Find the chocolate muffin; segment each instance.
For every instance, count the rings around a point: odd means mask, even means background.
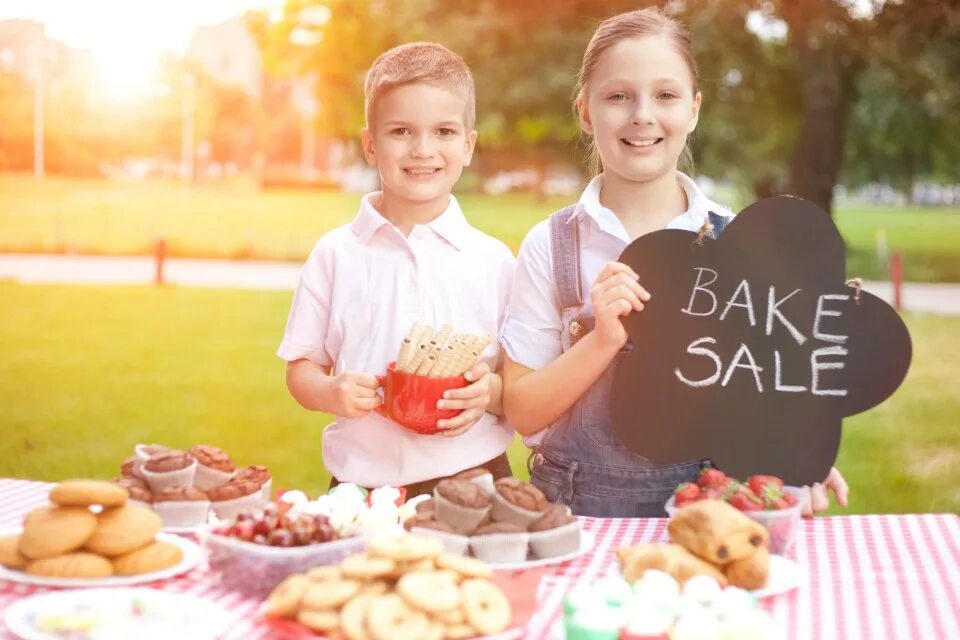
[[[449,479],[441,480],[437,487],[437,492],[445,499],[457,505],[473,509],[481,509],[489,507],[491,503],[490,499],[480,487],[473,483],[466,480]]]
[[[542,492],[537,488],[516,478],[506,477],[497,480],[495,484],[496,491],[493,496],[492,515],[495,522],[508,522],[526,530],[532,522],[540,518],[548,505],[548,501]]]
[[[471,534],[473,535],[506,534],[517,533],[521,533],[525,531],[524,529],[512,524],[504,522],[493,522],[479,527]]]
[[[165,527],[193,527],[202,525],[207,522],[211,502],[206,493],[194,487],[171,488],[161,491],[154,495],[153,508],[162,519]]]
[[[544,531],[557,528],[572,522],[576,522],[576,518],[569,514],[565,506],[554,504],[547,507],[543,515],[529,526],[528,530],[532,532],[540,531]]]
[[[152,456],[145,462],[141,471],[154,494],[169,488],[184,488],[192,486],[196,473],[197,461],[189,454],[181,451],[167,450]]]
[[[194,463],[194,458],[189,454],[181,451],[169,450],[151,456],[143,466],[143,469],[155,473],[162,473],[178,471],[185,469]]]
[[[224,484],[232,478],[236,472],[236,466],[230,458],[222,449],[208,445],[195,445],[187,451],[197,459],[198,465],[195,481],[195,486],[204,491],[212,489]]]

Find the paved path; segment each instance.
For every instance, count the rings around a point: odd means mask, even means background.
[[[153,282],[155,271],[154,260],[148,257],[101,257],[0,254],[0,280],[12,280],[24,283],[94,284],[148,284]],[[291,290],[296,286],[301,264],[274,262],[178,259],[168,259],[164,266],[164,278],[167,283],[192,287]],[[944,283],[905,283],[903,293],[903,305],[910,311],[960,316],[960,284]],[[864,289],[892,303],[892,285],[887,282],[864,282]]]

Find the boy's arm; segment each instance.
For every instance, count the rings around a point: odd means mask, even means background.
[[[346,372],[334,376],[330,375],[331,367],[318,364],[306,359],[298,359],[288,363],[286,373],[287,387],[291,394],[301,405],[310,410],[327,412],[344,417],[359,417],[365,415],[381,404],[381,399],[377,391],[379,385],[376,376],[368,373]]]

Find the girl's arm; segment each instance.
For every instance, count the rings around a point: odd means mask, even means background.
[[[533,370],[515,362],[506,355],[503,376],[503,402],[507,419],[517,432],[524,436],[528,436],[550,425],[573,405],[605,371],[628,338],[620,318],[634,311],[641,311],[651,296],[637,282],[638,277],[629,266],[612,261],[606,265],[599,275],[590,292],[595,318],[595,328],[565,352],[539,370]]]
[[[598,343],[596,331],[586,335],[571,348],[541,369],[533,370],[515,362],[507,356],[505,360],[503,374],[503,404],[508,422],[523,436],[529,436],[550,425],[563,414],[595,383],[612,361],[620,346],[605,346]]]

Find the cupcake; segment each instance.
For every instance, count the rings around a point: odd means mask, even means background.
[[[489,514],[491,507],[490,497],[476,484],[467,480],[446,479],[439,482],[434,491],[433,497],[436,519],[451,526],[459,533],[466,533],[476,528],[479,523]]]
[[[144,463],[141,470],[144,478],[154,494],[170,488],[185,488],[193,486],[197,465],[196,459],[188,453],[174,450],[168,450],[152,456]]]
[[[221,520],[232,520],[242,511],[262,507],[262,497],[261,488],[254,482],[247,481],[234,478],[228,483],[207,492],[213,510]]]
[[[236,474],[236,467],[230,458],[222,449],[208,445],[196,445],[188,449],[188,453],[197,459],[197,468],[194,486],[202,491],[206,491],[226,484]]]
[[[420,521],[410,528],[411,533],[418,535],[429,535],[440,539],[446,552],[453,555],[466,555],[470,541],[468,537],[459,533],[451,526],[432,518],[428,518]]]
[[[129,495],[128,503],[148,509],[152,509],[152,493],[144,480],[134,477],[121,476],[111,481],[115,484],[124,488],[128,491]]]
[[[541,517],[549,504],[545,496],[537,487],[512,477],[499,478],[495,483],[496,491],[493,496],[492,515],[494,522],[508,522],[524,529]]]
[[[126,459],[121,465],[120,469],[121,477],[136,478],[141,478],[141,472],[137,464],[137,460],[136,456],[132,456]]]
[[[570,515],[566,507],[554,504],[549,506],[544,512],[542,516],[533,522],[528,528],[530,535],[530,546],[534,555],[539,558],[550,558],[574,552],[580,547],[581,526],[577,519]]]
[[[143,466],[150,457],[157,454],[169,451],[168,447],[157,444],[143,445],[145,444],[139,444],[135,446],[134,465],[133,474],[139,477],[143,477],[141,471]]]
[[[272,482],[272,477],[267,467],[259,465],[252,465],[239,470],[234,477],[235,480],[255,483],[261,489],[261,504],[258,506],[263,506],[270,502],[271,498]]]
[[[503,563],[515,563],[524,562],[527,558],[529,535],[523,528],[504,522],[494,522],[477,528],[470,537],[470,547],[474,556],[481,560],[494,564]]]
[[[492,473],[483,468],[474,468],[462,472],[452,477],[473,482],[482,488],[487,494],[491,496],[495,493],[494,479]]]
[[[162,519],[165,527],[191,527],[203,525],[207,522],[211,502],[205,492],[193,487],[164,489],[153,496],[153,509]]]

